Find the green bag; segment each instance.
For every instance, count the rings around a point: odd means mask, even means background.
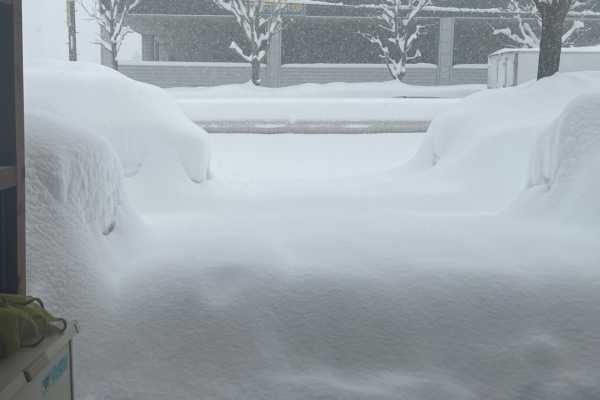
[[[56,318],[46,311],[43,303],[40,299],[28,296],[4,294],[0,294],[0,359],[7,357],[22,348],[34,347],[40,344],[46,337],[54,332],[58,332],[62,333],[66,330],[67,324],[65,320],[60,318]],[[60,327],[54,324],[62,325]]]

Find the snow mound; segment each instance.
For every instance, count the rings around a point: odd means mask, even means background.
[[[600,95],[600,72],[583,72],[560,75],[514,88],[491,90],[474,94],[434,120],[421,147],[409,164],[410,170],[419,170],[443,180],[448,184],[452,182],[473,201],[483,198],[494,199],[492,213],[509,209],[520,215],[557,216],[566,219],[573,217],[576,210],[581,215],[594,214],[599,192],[593,176],[598,170],[598,136],[600,121],[597,112]],[[541,191],[547,192],[543,197]]]
[[[539,137],[533,152],[529,171],[527,201],[523,202],[523,208],[540,214],[555,210],[560,218],[566,220],[574,220],[579,223],[600,222],[600,214],[597,210],[600,203],[600,185],[597,178],[600,173],[600,105],[600,92],[581,95],[571,102],[552,127]],[[528,207],[528,203],[534,203],[536,207]]]
[[[207,178],[210,158],[208,140],[205,132],[190,121],[162,89],[134,81],[113,70],[94,64],[41,61],[26,65],[25,72],[26,109],[42,111],[79,123],[98,135],[107,139],[119,157],[126,176],[145,180],[148,185],[161,181],[167,184],[178,177],[185,176],[195,182],[201,182]]]
[[[27,118],[28,174],[29,194],[31,198],[30,204],[41,204],[45,206],[54,203],[71,211],[78,220],[94,232],[100,232],[107,236],[115,229],[118,209],[123,199],[122,172],[120,161],[106,140],[101,137],[86,132],[84,128],[73,126],[72,122],[45,114],[28,113]],[[40,202],[40,197],[45,197],[45,201]]]
[[[105,339],[117,329],[114,313],[115,274],[124,266],[122,261],[139,251],[146,239],[141,220],[129,205],[123,183],[123,172],[119,158],[107,140],[68,118],[30,110],[26,111],[26,193],[28,286],[29,293],[42,297],[57,315],[82,322],[84,329],[77,340],[82,349],[106,349]],[[88,367],[102,361],[104,354],[92,351],[78,351],[75,362],[82,367],[78,380],[83,385],[89,385],[94,370]]]

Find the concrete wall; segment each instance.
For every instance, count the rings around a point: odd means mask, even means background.
[[[486,84],[488,80],[488,65],[455,65],[452,69],[451,84],[470,84],[474,83],[481,84]]]
[[[240,83],[244,83],[250,81],[250,68],[248,64],[238,63],[205,63],[183,62],[121,62],[119,71],[133,79],[162,87],[183,87],[206,86]],[[263,77],[266,70],[266,68],[263,68]]]
[[[163,87],[210,86],[248,82],[250,78],[250,66],[243,63],[205,63],[183,62],[121,62],[120,71],[131,78]],[[305,83],[352,82],[387,81],[390,77],[384,65],[366,64],[291,64],[281,66],[278,72],[269,74],[277,77],[278,84],[271,84],[268,80],[266,65],[263,71],[266,86],[286,86]],[[451,69],[450,80],[445,84],[487,83],[487,65],[475,66],[457,66]],[[423,85],[435,85],[440,83],[439,78],[438,67],[430,64],[409,65],[405,81],[410,84]]]
[[[390,80],[391,76],[384,65],[370,64],[362,65],[358,64],[292,64],[282,66],[281,79],[281,86],[287,86],[305,83],[353,82],[361,82],[384,81]],[[405,79],[407,83],[419,85],[433,85],[437,84],[437,66],[429,64],[427,65],[421,65],[409,66],[407,75]]]

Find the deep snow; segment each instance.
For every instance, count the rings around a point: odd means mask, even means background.
[[[194,182],[201,182],[207,178],[210,155],[207,134],[188,119],[171,99],[159,88],[129,79],[115,71],[90,63],[67,63],[55,61],[36,61],[27,64],[26,103],[27,110],[43,111],[87,127],[94,133],[108,140],[121,161],[125,176],[137,176],[150,191],[158,174],[167,178],[158,192],[168,189],[174,180],[185,175]]]
[[[421,98],[460,98],[485,89],[486,85],[459,85],[437,86],[423,86],[411,85],[395,81],[382,82],[352,83],[304,84],[279,88],[258,87],[251,83],[226,85],[211,87],[172,88],[166,91],[176,99],[247,98],[382,98],[400,98],[404,97]]]
[[[95,399],[388,399],[445,400],[482,399],[588,400],[600,397],[600,298],[598,188],[600,74],[584,73],[565,75],[517,88],[487,91],[465,98],[459,106],[437,117],[413,158],[417,136],[327,137],[317,146],[320,136],[214,137],[213,179],[196,185],[181,166],[189,161],[175,152],[148,151],[143,163],[151,174],[120,174],[131,162],[98,119],[73,117],[65,97],[86,99],[80,87],[98,81],[126,93],[138,85],[95,67],[71,80],[61,80],[62,88],[46,96],[47,83],[69,73],[69,67],[56,67],[46,74],[27,69],[27,96],[29,260],[31,293],[45,297],[59,315],[79,319],[84,330],[77,340],[77,393]],[[112,126],[130,125],[131,109],[152,109],[145,115],[164,122],[143,126],[154,134],[138,136],[142,146],[158,137],[168,142],[181,123],[158,90],[143,89],[143,96],[124,96],[120,107],[103,109]],[[88,98],[77,105],[85,116],[98,106]],[[163,115],[149,105],[155,101],[171,110]],[[98,214],[89,214],[88,198],[98,203]],[[281,163],[267,160],[275,150]],[[101,100],[104,92],[97,86],[93,93]]]
[[[289,124],[307,122],[325,122],[330,121],[348,124],[354,122],[428,121],[458,104],[458,99],[397,99],[375,98],[358,99],[336,98],[315,99],[309,98],[271,98],[267,99],[259,98],[241,98],[237,99],[179,99],[178,103],[187,116],[192,120],[199,123],[217,121],[232,121],[272,123],[284,123]]]
[[[484,85],[422,86],[416,86],[394,81],[388,82],[308,84],[279,88],[258,87],[250,83],[212,87],[179,88],[167,89],[168,93],[175,99],[189,118],[203,125],[214,121],[248,121],[289,125],[330,121],[340,124],[354,122],[415,121],[429,122],[436,116],[458,104],[458,99],[484,89]]]

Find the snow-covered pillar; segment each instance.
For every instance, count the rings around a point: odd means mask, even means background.
[[[281,79],[282,53],[282,33],[280,30],[271,37],[269,49],[267,56],[267,64],[265,80],[265,85],[269,87],[279,87]]]
[[[438,84],[443,85],[452,83],[452,75],[454,60],[454,48],[455,18],[448,17],[440,18],[440,32],[439,41],[438,64]]]
[[[156,61],[155,48],[155,39],[154,35],[148,34],[142,34],[142,61]]]

